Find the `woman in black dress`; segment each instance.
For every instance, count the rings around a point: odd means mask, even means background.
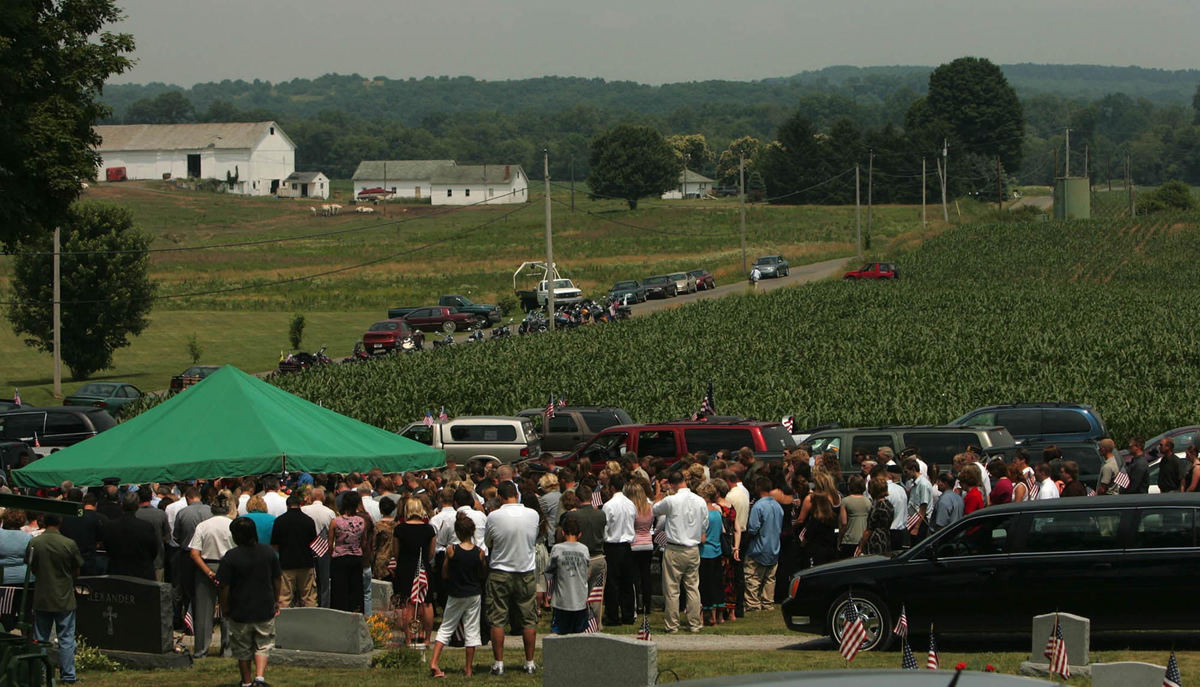
[[[838,544],[836,528],[837,518],[830,497],[823,491],[812,491],[810,498],[811,508],[804,525],[804,549],[812,567],[837,560]]]
[[[419,565],[425,567],[427,579],[436,573],[430,571],[435,545],[435,530],[427,521],[427,517],[423,503],[418,498],[408,498],[403,503],[404,521],[395,526],[395,551],[396,565],[393,580],[394,594],[400,597],[403,609],[401,619],[407,644],[415,643],[410,627],[415,617],[419,617],[422,628],[421,638],[428,637],[433,627],[433,603],[426,590],[426,601],[418,605],[410,602],[410,596]]]

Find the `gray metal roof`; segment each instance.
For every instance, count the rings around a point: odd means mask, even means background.
[[[509,184],[519,171],[524,176],[524,171],[520,165],[509,165],[503,164],[495,165],[458,165],[439,168],[433,175],[430,183],[439,184],[485,183],[494,184]]]
[[[412,180],[429,180],[439,168],[448,166],[452,167],[456,164],[454,160],[376,160],[360,162],[352,177],[352,180],[376,180],[391,179],[407,181]]]
[[[321,172],[316,171],[314,172],[294,172],[284,180],[288,182],[311,183],[315,182],[318,176],[323,176]]]
[[[714,180],[706,177],[692,170],[689,169],[685,172],[681,172],[680,175],[681,181],[686,176],[686,183],[713,183]]]
[[[262,122],[180,124],[160,125],[146,124],[124,125],[102,125],[94,127],[95,131],[103,140],[97,149],[101,152],[164,150],[235,149],[251,149],[265,137],[270,136],[270,127],[294,148],[294,144],[274,121]]]

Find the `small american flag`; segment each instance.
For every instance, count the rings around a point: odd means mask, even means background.
[[[316,557],[320,558],[325,556],[329,551],[328,538],[319,535],[310,542],[309,547]]]
[[[1032,496],[1035,492],[1035,482],[1033,474],[1027,474],[1024,480],[1027,488],[1027,492],[1030,496],[1031,501],[1032,500]]]
[[[1086,496],[1096,496],[1096,491],[1089,486],[1085,485],[1086,491],[1085,490]]]
[[[1163,687],[1181,687],[1181,676],[1174,651],[1172,651],[1168,662],[1163,680]]]
[[[597,586],[590,588],[587,600],[587,604],[600,603],[603,601],[604,593],[604,583],[602,582]]]
[[[929,649],[925,668],[928,670],[939,670],[939,660],[935,637],[931,627]]]
[[[651,637],[651,632],[649,619],[649,615],[643,615],[642,623],[637,635],[637,640],[650,641]],[[1173,687],[1180,687],[1177,684]]]
[[[1053,675],[1058,675],[1065,680],[1070,678],[1069,658],[1059,622],[1056,615],[1052,633],[1049,637],[1043,652],[1044,656],[1049,660],[1049,672]]]
[[[0,615],[10,615],[14,613],[13,608],[17,587],[4,587],[0,589]]]
[[[599,621],[596,615],[589,608],[588,613],[588,619],[585,631],[585,633],[598,633],[600,628]]]
[[[560,395],[558,400],[557,403],[557,407],[566,407],[567,403],[565,397],[565,396]]]
[[[782,424],[788,433],[793,433],[794,427],[794,416],[788,416],[783,419]]]
[[[432,427],[434,424],[434,419],[431,411],[427,410],[423,419],[422,424],[427,427]]]
[[[908,621],[907,621],[905,605],[902,603],[900,614],[896,624],[893,629],[893,633],[898,636],[905,637],[907,636],[908,628]]]
[[[920,509],[910,515],[906,523],[906,529],[910,530],[920,525],[923,519]]]
[[[188,633],[194,633],[193,618],[190,605],[183,616],[183,623]]]
[[[707,391],[703,398],[697,416],[703,416],[712,415],[716,413],[713,386],[711,380],[708,384]]]
[[[440,410],[438,418],[438,421],[443,423],[449,420],[448,416],[443,405]]]
[[[902,646],[903,650],[902,665],[902,670],[918,670],[919,667],[911,648],[906,638],[904,638]]]
[[[1124,469],[1118,472],[1113,481],[1116,486],[1123,490],[1128,488],[1130,484],[1130,479],[1128,474]]]
[[[547,403],[544,410],[544,416],[546,420],[552,419],[555,415],[555,404],[553,394],[551,394],[548,399]]]
[[[604,505],[598,484],[597,487],[592,491],[591,498],[591,505],[596,508],[600,508]]]
[[[848,661],[852,661],[867,640],[867,632],[861,616],[858,612],[851,597],[846,614],[846,621],[844,625],[840,646],[840,655]]]
[[[18,406],[22,406],[21,398],[19,393],[19,389],[14,388],[13,400],[13,404]]]
[[[386,570],[390,573],[394,573],[396,569],[396,560],[394,557],[390,557],[386,565]]]
[[[1029,487],[1029,491],[1028,500],[1032,501],[1037,500],[1040,492],[1040,483],[1033,482],[1032,479],[1028,481],[1033,484]]]
[[[655,531],[652,537],[653,545],[659,548],[664,548],[667,544],[667,537],[665,528]]]
[[[807,532],[807,528],[803,527],[798,534],[798,539],[801,544],[805,543]]]
[[[415,605],[421,605],[425,600],[429,585],[427,573],[423,562],[423,558],[419,558],[416,574],[414,576],[409,598],[409,602]]]

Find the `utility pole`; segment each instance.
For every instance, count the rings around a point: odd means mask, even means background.
[[[683,172],[681,176],[681,200],[686,199],[686,183],[687,169],[690,156],[686,154],[684,156],[684,167]]]
[[[922,161],[922,225],[923,229],[927,229],[927,216],[926,201],[927,187],[926,164],[926,160],[923,156]]]
[[[570,161],[571,187],[570,210],[573,214],[575,211],[575,185],[574,162],[573,156],[571,156]]]
[[[1089,172],[1090,154],[1090,144],[1085,144],[1084,176],[1090,178]],[[1090,181],[1089,184],[1090,187]]]
[[[873,149],[869,149],[868,185],[867,226],[867,236],[869,242],[873,226]]]
[[[54,230],[53,241],[53,302],[52,306],[53,328],[53,393],[55,398],[62,398],[62,393],[61,383],[62,379],[61,334],[61,274],[60,270],[61,254],[61,245],[60,228],[56,226]]]
[[[1065,168],[1064,177],[1070,177],[1070,154],[1071,150],[1070,145],[1070,128],[1065,128]]]
[[[941,166],[942,198],[944,221],[948,223],[947,183],[948,179],[948,140],[944,139],[942,164]]]
[[[1131,154],[1127,154],[1127,169],[1128,167],[1127,185],[1129,197],[1130,211],[1130,217],[1137,217],[1136,197],[1133,189],[1132,170],[1132,158]]]
[[[744,161],[744,154],[739,156],[739,188],[740,210],[741,245],[743,268],[743,273],[748,275],[748,269],[746,247],[746,220],[745,201],[746,197],[745,190]]]
[[[1003,211],[1003,203],[1001,178],[1001,165],[1000,158],[997,154],[996,159],[996,176],[997,198],[997,209]]]
[[[862,242],[861,219],[860,182],[860,165],[856,163],[855,170],[855,174],[856,192],[855,197],[856,207],[855,205],[857,252],[857,257],[862,259]]]
[[[545,227],[546,253],[546,279],[548,322],[548,329],[552,332],[555,328],[554,280],[556,276],[556,271],[554,267],[552,236],[550,175],[548,161],[548,149],[544,149]]]

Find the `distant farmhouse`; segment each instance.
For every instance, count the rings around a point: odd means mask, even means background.
[[[352,177],[356,198],[382,197],[430,199],[432,205],[456,205],[520,203],[528,201],[528,179],[520,165],[458,165],[454,160],[389,160],[387,161],[362,161]]]
[[[701,198],[715,193],[715,181],[691,170],[687,170],[680,173],[679,182],[679,187],[666,192],[661,195],[661,199]]]
[[[247,123],[219,123],[152,125],[104,125],[94,127],[102,141],[97,149],[102,158],[97,175],[99,180],[193,178],[211,178],[229,182],[227,189],[230,193],[259,196],[277,195],[286,179],[294,173],[296,146],[274,121]]]
[[[302,198],[315,198],[328,199],[330,191],[329,179],[322,172],[294,172],[285,179],[278,192],[279,197]]]

